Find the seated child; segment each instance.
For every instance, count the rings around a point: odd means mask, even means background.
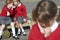
[[[41,1],[40,1],[34,10],[32,14],[33,19],[36,23],[33,25],[31,30],[30,31],[29,35],[28,40],[60,40],[60,24],[58,24],[58,23],[55,19],[55,17],[57,13],[57,6],[53,1],[49,0],[43,0]]]
[[[12,8],[13,4],[13,0],[6,0],[6,6],[5,4],[0,15],[0,22],[1,26],[0,31],[0,40],[1,40],[3,31],[5,27],[5,25],[6,25],[10,24],[11,26],[13,37],[14,39],[15,37],[15,33],[14,22],[13,23],[11,17],[13,14],[13,9]],[[17,38],[17,37],[16,36],[16,38]]]
[[[25,5],[23,3],[22,4],[20,0],[14,0],[14,4],[16,7],[14,10],[15,13],[14,20],[16,23],[17,26],[18,24],[18,35],[22,34],[20,33],[22,29],[22,31],[23,35],[27,35],[26,34],[23,28],[22,24],[27,21],[30,25],[30,21],[28,17],[27,19],[26,9]],[[30,26],[31,28],[31,25]],[[20,31],[20,29],[21,29],[21,30]]]

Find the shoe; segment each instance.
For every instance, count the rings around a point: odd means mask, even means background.
[[[12,37],[15,39],[19,39],[19,37],[15,36]]]
[[[27,35],[24,31],[23,34],[23,36],[26,36]]]
[[[22,32],[21,32],[17,34],[19,35],[17,36],[20,36]]]
[[[0,40],[2,40],[2,38],[0,38]]]
[[[0,36],[0,40],[2,40],[2,36]]]
[[[22,33],[18,34],[18,36],[22,35],[20,34]]]
[[[0,38],[0,40],[2,40],[2,38]]]

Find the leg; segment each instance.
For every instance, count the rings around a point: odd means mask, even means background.
[[[15,32],[14,22],[11,22],[11,25],[10,23],[12,31],[14,37],[16,35]]]
[[[16,20],[16,25],[14,26],[18,27],[18,36],[22,35],[21,34],[21,31],[19,25],[19,24]]]
[[[26,35],[26,34],[21,23],[19,25],[21,29],[24,36]]]
[[[16,23],[12,22],[11,23],[11,28],[12,26],[11,30],[12,28],[13,38],[18,39],[20,39],[16,36],[14,24]]]
[[[21,17],[18,17],[17,22],[18,20],[18,26],[19,24],[18,29],[18,30],[22,29],[21,30],[23,34],[23,35],[27,35],[26,34],[24,31],[22,24],[24,21],[23,20],[23,16],[19,16]]]
[[[31,20],[28,16],[26,19],[28,24],[29,24],[31,30],[32,28]]]
[[[29,23],[30,29],[32,29],[31,21],[29,20],[27,21],[28,25]]]

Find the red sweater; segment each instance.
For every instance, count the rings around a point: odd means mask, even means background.
[[[20,16],[24,16],[22,17],[26,18],[26,8],[21,2],[21,6],[17,6],[14,10],[15,14],[14,18],[18,18]]]
[[[0,15],[1,16],[7,17],[7,10],[9,12],[11,17],[13,16],[13,10],[12,10],[6,7],[8,6],[5,5],[2,10],[2,11]]]
[[[46,38],[45,39],[44,34],[41,33],[38,27],[38,24],[34,24],[32,30],[31,28],[28,40],[60,40],[60,24],[58,27],[55,31],[51,33],[51,35]]]

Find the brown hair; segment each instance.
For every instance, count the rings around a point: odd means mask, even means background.
[[[20,0],[19,0],[14,0],[12,1],[21,2]]]
[[[6,0],[6,5],[7,5],[13,2],[13,0]]]
[[[53,1],[47,0],[43,0],[39,2],[37,6],[32,12],[32,17],[34,21],[37,21],[38,18],[38,21],[42,21],[47,24],[48,24],[48,20],[53,20],[55,18],[57,11],[57,6]]]

